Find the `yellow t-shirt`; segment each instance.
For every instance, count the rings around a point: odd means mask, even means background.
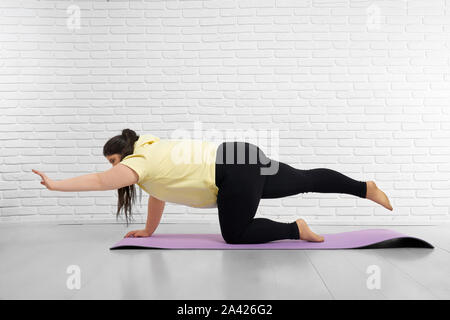
[[[212,208],[217,207],[217,200],[218,188],[215,184],[215,163],[218,144],[207,141],[186,139],[172,140],[165,140],[150,134],[140,136],[134,145],[134,153],[125,157],[121,163],[134,170],[139,175],[138,184],[144,191],[160,200],[201,208]]]

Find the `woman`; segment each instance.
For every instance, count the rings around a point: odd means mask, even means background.
[[[283,223],[264,218],[254,218],[260,199],[279,198],[308,192],[329,193],[343,193],[369,199],[392,211],[392,207],[387,196],[371,181],[364,182],[355,180],[336,171],[325,168],[301,170],[284,163],[269,159],[260,148],[252,144],[243,142],[224,142],[218,145],[207,141],[182,139],[178,140],[163,140],[150,134],[139,136],[131,129],[123,129],[122,134],[112,138],[104,145],[103,154],[114,168],[101,173],[94,173],[59,181],[51,180],[43,173],[33,169],[42,179],[41,183],[50,190],[63,191],[73,191],[118,190],[118,202],[117,217],[123,208],[127,224],[131,216],[131,208],[135,198],[134,183],[149,194],[148,215],[145,229],[130,231],[125,237],[150,237],[159,225],[166,201],[199,208],[218,208],[221,233],[225,241],[230,244],[249,243],[261,243],[285,239],[298,239],[315,242],[321,242],[325,239],[311,231],[303,218],[290,223]]]

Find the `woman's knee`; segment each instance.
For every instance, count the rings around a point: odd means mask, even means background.
[[[227,244],[238,244],[242,243],[241,241],[241,237],[234,231],[222,231],[222,236],[224,240]]]

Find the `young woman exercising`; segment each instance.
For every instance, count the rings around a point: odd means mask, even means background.
[[[305,170],[297,169],[287,164],[268,158],[260,148],[250,143],[242,142],[226,142],[216,145],[208,141],[192,140],[162,140],[152,135],[137,136],[133,130],[124,129],[121,134],[108,140],[103,149],[103,154],[114,167],[110,170],[58,181],[51,180],[43,173],[33,169],[42,179],[41,183],[50,190],[61,191],[73,191],[118,190],[118,204],[117,215],[123,210],[127,223],[131,217],[131,208],[135,198],[134,184],[138,184],[144,191],[150,194],[148,205],[148,215],[145,229],[128,232],[125,237],[150,237],[159,225],[166,201],[199,208],[218,208],[221,233],[226,242],[232,244],[262,243],[285,239],[298,239],[321,243],[325,239],[311,231],[303,218],[287,224],[264,218],[255,218],[260,199],[279,198],[308,192],[327,193],[341,193],[369,199],[392,211],[393,209],[386,194],[372,181],[358,181],[331,169],[319,168]]]

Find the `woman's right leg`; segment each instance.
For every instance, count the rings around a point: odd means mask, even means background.
[[[366,182],[355,180],[343,174],[331,169],[325,168],[319,168],[303,170],[295,168],[282,162],[278,162],[274,160],[269,160],[278,164],[278,171],[272,175],[266,175],[266,179],[263,191],[262,198],[277,198],[295,195],[301,193],[315,192],[320,193],[341,193],[353,195],[362,198],[366,198],[367,188]]]
[[[262,198],[277,198],[309,192],[326,193],[340,193],[353,195],[362,198],[366,198],[379,204],[392,211],[393,209],[387,196],[383,191],[379,189],[373,181],[358,181],[332,169],[324,168],[318,168],[306,170],[297,169],[287,164],[270,159],[271,166],[279,168],[274,175],[267,175],[265,185],[263,191]]]

